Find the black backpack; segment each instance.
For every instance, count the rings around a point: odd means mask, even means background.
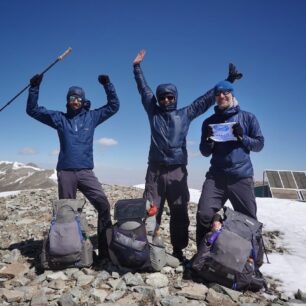
[[[156,243],[158,240],[153,238],[156,222],[155,217],[147,217],[147,201],[141,198],[137,199],[130,199],[120,200],[116,202],[114,210],[114,219],[117,221],[107,233],[110,257],[113,263],[119,266],[129,268],[135,271],[147,270],[160,271],[166,263],[167,258],[164,245],[160,241],[162,237],[158,237],[160,243]]]
[[[146,215],[146,204],[144,199],[130,199],[128,200],[120,200],[116,202],[114,210],[114,219],[117,221],[112,227],[109,239],[109,253],[112,260],[115,263],[128,268],[138,268],[143,266],[147,263],[149,256],[149,243],[148,243],[144,219]]]
[[[85,204],[84,200],[65,199],[53,201],[53,215],[49,231],[44,236],[42,251],[40,257],[41,269],[52,269],[54,270],[75,267],[81,268],[91,266],[93,262],[93,246],[87,235],[87,223],[83,208]]]
[[[263,246],[261,233],[262,229],[262,223],[241,213],[234,211],[228,207],[224,207],[224,220],[221,230],[207,233],[200,245],[198,252],[193,259],[192,267],[203,280],[207,282],[215,282],[230,288],[243,291],[245,290],[258,291],[267,285],[259,270],[263,262]]]

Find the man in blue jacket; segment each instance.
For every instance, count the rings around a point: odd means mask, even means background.
[[[212,220],[216,212],[220,210],[228,199],[230,200],[232,205],[235,210],[256,219],[256,213],[257,209],[254,192],[253,169],[250,157],[250,151],[258,152],[261,151],[264,145],[264,139],[258,122],[255,116],[251,113],[241,110],[234,95],[234,87],[229,81],[221,81],[214,87],[214,93],[217,105],[215,107],[215,114],[203,121],[200,148],[201,153],[206,157],[212,155],[210,168],[206,175],[206,179],[203,185],[202,192],[198,205],[196,237],[198,247],[203,238],[210,229]],[[232,130],[235,140],[225,141],[215,141],[212,139],[214,135],[211,124],[219,124],[221,123],[233,123]]]
[[[181,261],[185,260],[182,250],[188,246],[188,231],[189,221],[188,212],[189,192],[187,182],[187,159],[186,138],[191,121],[201,115],[211,106],[215,103],[214,91],[213,89],[198,98],[188,106],[177,110],[178,93],[175,85],[171,84],[161,84],[156,88],[156,96],[147,84],[140,66],[145,56],[145,51],[141,50],[137,55],[133,62],[134,70],[134,75],[144,108],[147,113],[151,130],[151,140],[146,178],[146,182],[144,194],[144,198],[156,204],[158,208],[157,223],[160,224],[165,201],[166,199],[170,210],[170,235],[173,248],[173,254]],[[233,81],[238,78],[235,74],[238,71],[232,71]]]
[[[41,122],[57,130],[60,143],[60,151],[57,164],[58,186],[59,199],[76,199],[77,189],[81,191],[95,208],[98,213],[98,246],[100,258],[108,257],[108,250],[106,236],[106,229],[111,226],[110,205],[100,183],[92,170],[94,168],[93,157],[93,139],[95,128],[100,124],[116,113],[119,109],[119,101],[114,87],[107,75],[101,75],[97,78],[103,86],[107,96],[107,104],[95,110],[90,110],[90,102],[86,99],[84,90],[82,88],[75,86],[69,88],[67,95],[66,113],[50,110],[38,105],[39,88],[42,80],[42,75],[35,75],[30,81],[30,85],[26,111],[28,115]]]

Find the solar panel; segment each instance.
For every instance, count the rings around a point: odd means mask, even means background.
[[[297,184],[296,186],[295,180],[291,171],[280,171],[279,174],[281,178],[283,185],[284,188],[290,188],[297,189]]]
[[[268,179],[269,185],[270,187],[279,188],[283,188],[281,180],[279,175],[277,171],[266,171],[266,174]]]
[[[301,200],[306,201],[306,190],[301,190],[300,193],[303,199]]]
[[[267,170],[263,172],[265,176],[266,175],[271,194],[273,198],[277,198],[297,200],[306,201],[306,173],[302,171],[273,170]]]
[[[299,190],[300,189],[306,189],[306,176],[305,172],[293,172],[293,175],[297,184]]]
[[[298,200],[300,199],[299,195],[297,191],[293,189],[285,189],[271,188],[271,193],[273,198],[286,199]]]

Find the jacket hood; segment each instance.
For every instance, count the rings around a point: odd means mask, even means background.
[[[70,115],[75,115],[79,113],[82,109],[87,110],[89,110],[91,105],[91,102],[85,98],[85,90],[84,92],[83,88],[77,86],[73,86],[69,88],[67,93],[66,98],[67,104],[66,102],[67,113]],[[76,110],[72,110],[69,106],[69,98],[71,95],[75,95],[81,98],[82,98],[82,105],[80,109]]]
[[[157,87],[156,91],[156,95],[158,103],[161,109],[165,111],[171,111],[176,110],[177,107],[178,93],[176,86],[173,84],[170,83],[166,84],[161,84]],[[159,103],[160,97],[161,97],[167,94],[171,94],[175,97],[175,101],[167,106],[164,105]]]
[[[69,98],[71,95],[75,95],[79,97],[84,101],[86,100],[85,97],[85,90],[84,92],[83,88],[77,86],[73,86],[69,88],[67,94],[66,99],[68,104]]]

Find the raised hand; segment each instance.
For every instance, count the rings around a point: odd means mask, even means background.
[[[229,69],[228,76],[226,80],[230,82],[230,83],[234,83],[234,81],[242,78],[243,74],[238,72],[238,71],[235,65],[231,63],[229,65]]]
[[[40,86],[41,80],[42,82],[43,75],[41,74],[37,74],[33,76],[30,80],[30,85],[31,87],[35,87]]]
[[[99,83],[101,83],[103,85],[110,83],[110,80],[108,75],[99,75],[98,78]]]
[[[143,60],[145,56],[146,51],[143,49],[140,51],[139,52],[135,58],[133,62],[133,65],[140,64]]]

